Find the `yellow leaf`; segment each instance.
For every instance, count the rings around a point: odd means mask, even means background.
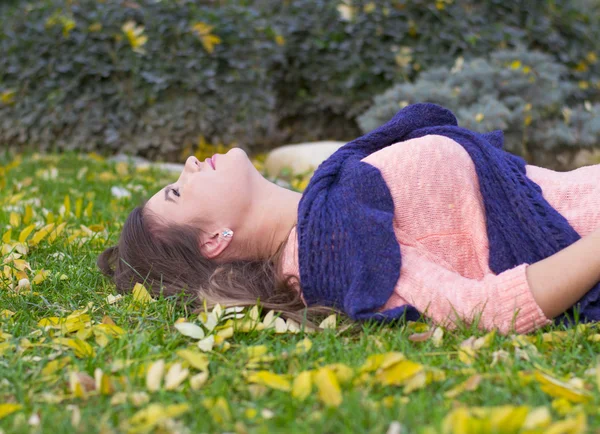
[[[207,398],[202,401],[203,406],[209,411],[214,422],[219,425],[223,424],[231,420],[231,413],[227,402],[222,396],[217,398]]]
[[[94,330],[98,330],[109,335],[113,337],[119,337],[125,334],[125,331],[121,328],[113,323],[113,324],[106,323],[102,323],[94,326]]]
[[[15,313],[7,309],[2,309],[4,310],[0,311],[0,319],[7,319],[15,315]]]
[[[312,371],[303,371],[295,378],[292,387],[292,397],[293,397],[302,401],[307,398],[310,394],[312,389]]]
[[[134,287],[132,292],[133,296],[133,300],[141,304],[145,304],[156,301],[150,296],[150,295],[144,285],[140,284],[141,283],[136,283]]]
[[[84,216],[91,218],[92,216],[93,208],[94,204],[93,201],[90,201],[86,207],[84,211]]]
[[[472,391],[476,390],[480,383],[482,378],[481,375],[476,374],[470,377],[470,378],[451,389],[444,393],[445,398],[454,398],[460,394],[465,391]]]
[[[336,314],[332,314],[322,321],[319,325],[320,328],[329,329],[335,329],[336,327],[336,318],[337,318]]]
[[[54,223],[50,223],[45,226],[40,230],[35,233],[31,239],[28,244],[31,246],[34,246],[40,243],[53,229],[55,225]]]
[[[315,374],[314,382],[317,387],[320,400],[327,405],[337,407],[342,403],[342,396],[340,386],[334,373],[329,368],[319,368]]]
[[[63,203],[65,210],[64,215],[68,217],[70,215],[71,211],[71,204],[69,195],[65,195],[64,201]]]
[[[62,233],[66,225],[66,222],[64,222],[60,224],[49,234],[48,241],[50,243],[54,242],[57,237]]]
[[[127,432],[131,434],[138,433],[147,433],[154,432],[156,428],[169,419],[176,418],[189,411],[189,404],[183,403],[185,404],[174,404],[166,406],[158,404],[151,404],[134,414],[128,421],[130,426]]]
[[[46,270],[40,270],[34,277],[31,282],[35,284],[39,284],[46,280],[50,274],[50,271]]]
[[[186,349],[181,350],[177,351],[177,355],[189,363],[193,367],[198,370],[203,371],[207,371],[209,363],[209,358],[203,353]]]
[[[379,372],[378,372],[376,377],[379,382],[384,385],[402,385],[407,380],[424,369],[422,365],[408,360],[402,360],[388,368],[384,368]]]
[[[151,364],[146,374],[146,386],[148,390],[152,392],[157,391],[160,389],[165,367],[165,362],[161,359]]]
[[[94,349],[86,342],[82,340],[75,338],[57,338],[53,340],[53,342],[72,348],[74,351],[76,356],[80,358],[93,357],[96,355]]]
[[[27,238],[35,228],[35,224],[31,224],[23,229],[20,233],[18,239],[19,242],[24,244]]]
[[[104,374],[102,370],[97,367],[94,372],[95,386],[98,391],[103,395],[110,395],[115,392],[112,384],[108,375]]]
[[[6,403],[2,403],[4,404],[0,404],[0,420],[9,415],[15,412],[20,410],[23,406],[19,404]]]
[[[296,344],[296,348],[295,349],[292,353],[294,355],[301,355],[306,353],[310,350],[312,346],[312,342],[307,338],[306,338]]]
[[[180,363],[174,363],[169,369],[165,377],[165,382],[164,384],[165,390],[174,390],[186,379],[189,374],[189,369],[184,369]]]
[[[81,198],[77,198],[75,204],[75,216],[78,220],[81,216],[83,204],[83,198],[79,197]]]
[[[284,377],[278,374],[272,373],[265,370],[250,374],[247,378],[248,382],[253,383],[261,384],[274,389],[285,391],[290,391],[291,387],[290,382]]]
[[[522,429],[529,430],[542,429],[546,427],[552,422],[552,418],[550,412],[546,407],[541,406],[532,410],[527,416],[523,424]]]
[[[348,366],[344,364],[340,363],[336,363],[334,364],[330,364],[324,367],[331,369],[334,373],[340,384],[345,384],[350,382],[354,376],[354,370]]]
[[[12,235],[12,229],[9,229],[8,231],[4,233],[2,237],[2,241],[5,243],[10,243]]]
[[[245,347],[245,351],[249,358],[252,359],[259,358],[263,356],[268,353],[268,348],[264,345],[257,345],[255,346]]]
[[[564,398],[572,402],[583,403],[590,401],[592,399],[592,395],[586,390],[575,387],[568,383],[564,382],[538,370],[534,372],[535,379],[540,383],[540,387],[544,392],[553,397]]]
[[[182,335],[196,339],[201,339],[205,337],[203,329],[199,326],[195,324],[188,322],[181,322],[173,325]]]
[[[33,211],[31,206],[30,205],[26,205],[23,219],[23,223],[27,225],[31,220],[33,216]]]
[[[20,226],[20,219],[21,221],[19,214],[15,212],[11,212],[9,218],[9,222],[12,227],[15,228]]]
[[[544,434],[583,434],[588,432],[587,419],[586,414],[582,411],[578,411],[575,417],[569,418],[564,420],[558,421],[549,426],[544,430]]]
[[[208,378],[209,374],[207,370],[191,377],[190,380],[190,385],[191,389],[196,391],[200,389],[206,382]]]

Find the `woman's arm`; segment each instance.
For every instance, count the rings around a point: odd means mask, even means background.
[[[412,246],[402,244],[401,248],[402,262],[399,279],[389,300],[380,310],[385,310],[409,304],[439,325],[452,329],[459,323],[471,324],[476,321],[479,328],[485,330],[498,329],[501,334],[507,334],[513,331],[517,333],[527,333],[551,323],[537,304],[532,295],[526,276],[526,270],[530,265],[525,263],[496,275],[490,271],[480,279],[469,278],[438,263],[424,251]]]
[[[572,306],[600,280],[600,228],[583,237],[574,243],[554,254],[527,267],[526,273],[528,282],[534,299],[547,317],[552,318],[564,312]]]

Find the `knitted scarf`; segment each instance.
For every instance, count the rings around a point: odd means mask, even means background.
[[[526,177],[525,160],[503,150],[503,135],[501,131],[482,134],[458,127],[456,118],[449,110],[434,104],[413,104],[401,110],[387,123],[341,147],[317,168],[299,203],[297,230],[300,280],[304,297],[308,305],[318,304],[338,308],[355,320],[373,319],[386,321],[402,318],[416,321],[421,315],[412,305],[406,305],[382,312],[374,312],[389,299],[400,276],[401,262],[400,247],[393,229],[394,205],[389,189],[378,169],[360,160],[378,150],[398,142],[434,134],[449,137],[464,147],[474,163],[485,208],[487,234],[490,247],[489,264],[491,270],[497,274],[526,262],[531,264],[552,255],[581,238],[565,218],[543,198],[541,187]],[[600,284],[597,284],[572,307],[554,320],[568,324],[577,316],[581,322],[600,320]]]

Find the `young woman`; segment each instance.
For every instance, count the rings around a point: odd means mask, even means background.
[[[118,245],[105,250],[97,261],[102,271],[113,278],[119,291],[127,291],[141,281],[155,293],[172,294],[183,291],[196,301],[230,306],[259,304],[297,318],[333,307],[356,320],[430,317],[436,323],[451,329],[459,321],[505,332],[527,333],[555,321],[570,322],[577,314],[582,322],[600,320],[600,165],[584,167],[565,173],[525,164],[524,160],[502,150],[502,133],[479,134],[458,127],[452,112],[433,104],[416,104],[400,110],[388,123],[342,147],[318,167],[303,195],[265,180],[239,147],[201,162],[191,156],[177,181],[163,188],[144,204],[134,209],[126,220]]]

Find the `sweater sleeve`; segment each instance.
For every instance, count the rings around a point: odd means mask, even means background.
[[[411,303],[420,312],[442,326],[452,329],[461,321],[469,324],[479,316],[478,327],[486,330],[497,329],[502,334],[507,334],[513,331],[517,333],[527,333],[551,323],[534,300],[526,278],[526,269],[529,264],[525,263],[496,275],[491,272],[479,280],[467,278],[433,261],[415,247],[402,245],[402,263],[400,277],[391,297],[381,310],[385,310]]]

